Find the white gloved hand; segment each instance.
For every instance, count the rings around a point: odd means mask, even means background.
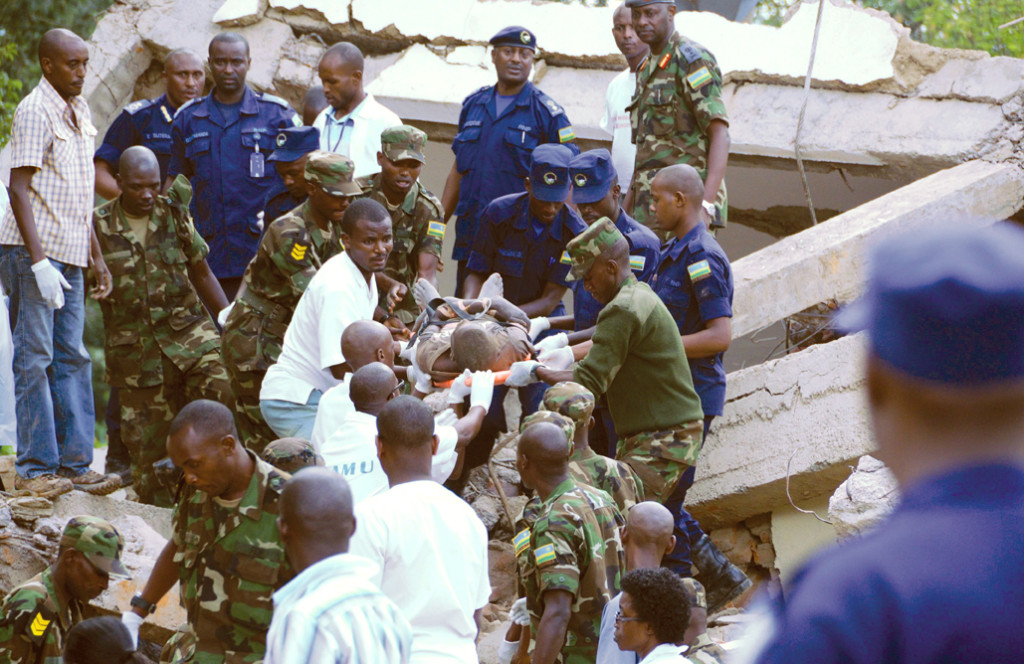
[[[466,369],[462,374],[456,377],[453,381],[448,393],[447,400],[447,404],[461,404],[466,397],[470,395],[472,388],[467,384],[471,375],[470,369]]]
[[[509,375],[505,382],[506,385],[514,387],[522,387],[530,384],[538,380],[535,374],[535,370],[541,363],[531,360],[524,361],[516,362],[511,365]]]
[[[133,645],[137,650],[138,646],[139,634],[140,628],[145,619],[133,611],[122,612],[121,618],[122,622],[130,633]]]
[[[569,368],[574,362],[574,355],[571,347],[564,347],[542,352],[541,352],[538,359],[542,363],[549,368],[556,370],[564,370]]]
[[[470,397],[470,408],[482,407],[486,412],[490,407],[494,391],[495,376],[491,370],[477,371],[472,374],[472,381]]]
[[[71,290],[71,286],[61,273],[50,263],[47,258],[31,265],[40,294],[50,308],[55,309],[61,309],[65,303],[64,290]]]
[[[218,313],[217,320],[218,325],[223,329],[226,325],[227,320],[234,306],[233,300],[227,307],[223,309]]]
[[[550,329],[551,325],[550,320],[546,317],[537,317],[530,320],[529,336],[532,342],[542,333]]]
[[[433,393],[434,389],[430,375],[422,372],[414,360],[407,370],[407,375],[413,383],[416,390],[423,394]]]
[[[405,342],[405,345],[398,355],[402,358],[411,363],[415,363],[415,358],[418,346],[418,339],[417,342],[411,345]]]
[[[516,600],[511,607],[509,617],[512,623],[523,626],[530,625],[530,616],[526,606],[526,598],[524,597]]]
[[[455,412],[449,408],[436,415],[435,416],[435,428],[442,426],[454,426],[459,419]]]
[[[549,351],[569,346],[568,335],[563,332],[548,337],[536,343],[534,347],[538,352]]]
[[[514,641],[511,642],[503,639],[502,643],[498,647],[496,660],[498,664],[511,664],[513,658],[518,651],[519,643]]]

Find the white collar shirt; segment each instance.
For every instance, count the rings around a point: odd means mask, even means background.
[[[313,124],[320,132],[320,144],[321,150],[342,154],[349,157],[355,164],[355,178],[375,174],[381,170],[377,162],[377,154],[381,149],[380,135],[384,130],[402,124],[401,117],[375,100],[372,94],[367,92],[365,98],[352,112],[340,119],[334,116],[334,109],[329,105],[318,115]]]

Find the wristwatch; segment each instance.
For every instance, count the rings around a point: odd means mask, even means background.
[[[150,615],[156,610],[156,604],[147,600],[142,597],[141,593],[134,596],[130,601],[130,605],[140,609],[145,612],[145,615]]]
[[[706,201],[702,201],[702,206],[705,212],[709,215],[711,219],[715,219],[716,215],[716,208],[714,204],[710,202]]]

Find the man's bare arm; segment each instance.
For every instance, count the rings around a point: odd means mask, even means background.
[[[708,167],[705,182],[705,188],[704,201],[714,202],[725,174],[731,142],[728,124],[721,120],[712,120],[708,128],[708,150],[707,159]]]
[[[462,175],[457,168],[457,163],[453,163],[452,168],[447,178],[441,199],[441,204],[445,211],[444,220],[446,222],[450,219],[457,205],[460,193]]]
[[[687,358],[693,359],[713,356],[727,350],[731,341],[731,319],[727,317],[718,317],[707,322],[704,329],[689,335],[682,335],[682,340]]]
[[[24,244],[33,264],[37,263],[46,258],[40,243],[33,211],[31,207],[29,189],[32,177],[37,169],[30,167],[19,167],[11,170],[9,191],[11,209]]]
[[[536,646],[531,664],[554,664],[565,642],[566,634],[571,614],[572,593],[562,590],[548,590],[543,595],[544,611],[539,621],[536,638]]]
[[[120,194],[120,189],[110,164],[104,160],[100,159],[94,159],[95,171],[95,190],[97,194],[107,200],[112,200]]]
[[[519,306],[527,316],[531,318],[539,316],[546,316],[554,310],[562,299],[567,287],[551,282],[546,282],[545,287],[539,298]]]
[[[221,286],[209,266],[207,261],[204,259],[197,263],[189,265],[188,271],[189,277],[201,299],[209,311],[218,313],[230,304]]]
[[[155,562],[154,566],[145,587],[141,593],[142,598],[147,601],[156,604],[171,588],[178,580],[178,568],[173,558],[177,552],[177,548],[173,540],[169,540]],[[132,611],[145,618],[144,612],[139,607],[132,607]]]

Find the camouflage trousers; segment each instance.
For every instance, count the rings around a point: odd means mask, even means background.
[[[269,367],[275,363],[281,352],[286,323],[273,320],[251,309],[245,302],[237,301],[221,338],[221,349],[223,360],[235,398],[235,419],[240,438],[245,446],[259,455],[267,445],[278,437],[265,422],[259,407],[259,395],[263,379]]]
[[[683,473],[696,463],[702,445],[703,429],[703,420],[695,420],[670,430],[639,433],[619,441],[616,458],[628,464],[642,480],[645,498],[663,503],[670,497]]]
[[[174,506],[170,491],[159,483],[153,467],[156,462],[167,456],[166,443],[171,421],[186,404],[197,399],[213,400],[231,407],[233,403],[229,382],[221,360],[219,349],[215,348],[202,356],[189,371],[183,372],[164,355],[162,366],[164,381],[161,385],[140,388],[121,387],[120,392],[123,442],[130,452],[134,489],[141,502],[166,507]]]
[[[632,188],[633,195],[632,208],[628,213],[639,222],[649,227],[653,226],[654,220],[651,216],[650,210],[651,200],[651,184],[658,171],[654,170],[636,171]],[[718,218],[712,222],[711,231],[715,231],[727,225],[728,207],[728,202],[726,184],[723,179],[716,196],[715,203]],[[656,230],[656,232],[663,241],[667,239],[670,233]]]

